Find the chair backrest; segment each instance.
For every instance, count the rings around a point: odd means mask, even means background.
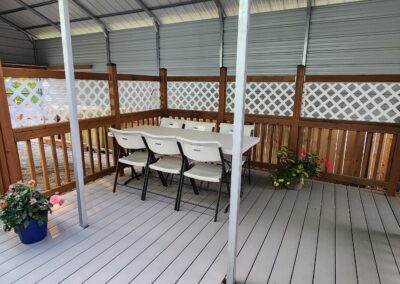
[[[160,126],[163,127],[178,128],[182,128],[184,124],[184,120],[178,119],[168,118],[165,117],[161,118]]]
[[[145,149],[146,147],[144,143],[142,138],[142,134],[140,132],[121,130],[116,129],[112,128],[109,128],[109,132],[111,132],[117,141],[118,145],[126,149]]]
[[[221,133],[229,134],[233,134],[233,124],[227,123],[221,123],[219,126],[220,130],[218,131]],[[245,136],[253,136],[255,125],[253,124],[249,125],[244,125],[243,134]]]
[[[216,125],[216,123],[206,122],[190,121],[186,120],[184,124],[184,127],[185,129],[203,131],[208,132],[212,132]]]
[[[175,137],[171,136],[158,136],[154,135],[144,134],[143,137],[146,142],[149,149],[154,153],[162,155],[179,155],[180,153],[177,143],[177,141]]]
[[[221,154],[222,152],[220,150],[221,146],[219,142],[210,141],[210,142],[187,140],[189,139],[178,138],[178,142],[180,143],[183,153],[186,157],[192,160],[200,162],[217,162],[222,160]]]

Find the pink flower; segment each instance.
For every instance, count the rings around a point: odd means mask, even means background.
[[[330,170],[333,168],[333,163],[329,161],[327,161],[326,164],[327,169]]]
[[[306,148],[302,148],[300,153],[302,157],[305,157],[307,155],[307,151]]]
[[[54,195],[50,197],[50,203],[54,204],[53,205],[57,204],[61,205],[65,202],[64,201],[59,195]]]
[[[7,207],[8,203],[5,199],[0,199],[0,208],[3,209]]]
[[[35,198],[31,198],[30,201],[30,205],[33,205],[37,203],[37,200]]]

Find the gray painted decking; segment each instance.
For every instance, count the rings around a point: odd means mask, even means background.
[[[185,204],[180,212],[173,211],[173,200],[150,193],[145,203],[140,200],[140,192],[131,188],[119,186],[116,194],[111,193],[112,175],[86,186],[90,227],[84,230],[77,225],[76,193],[72,192],[65,195],[66,204],[55,210],[49,221],[49,235],[45,241],[32,245],[21,245],[14,233],[0,233],[0,283],[82,283],[152,283],[220,283],[224,277],[226,269],[227,216],[221,211],[218,223],[213,222],[213,210],[204,207],[215,205],[216,192],[201,190],[200,196],[195,196],[187,186],[183,199],[192,202]],[[246,184],[241,205],[238,243],[239,247],[237,271],[238,283],[400,283],[399,267],[400,263],[400,198],[386,198],[383,194],[355,188],[314,181],[300,191],[272,190],[269,179],[265,174],[255,173],[252,187]],[[176,183],[164,189],[156,178],[152,177],[149,189],[167,195],[175,196]],[[132,182],[141,186],[142,180]],[[225,194],[224,203],[228,200]]]

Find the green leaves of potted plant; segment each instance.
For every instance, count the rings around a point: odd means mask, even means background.
[[[321,164],[325,164],[328,170],[332,168],[333,163],[324,158],[320,159],[317,155],[307,151],[307,149],[303,148],[301,150],[299,159],[296,159],[294,151],[285,146],[278,151],[278,166],[276,171],[272,175],[273,183],[274,187],[279,188],[288,188],[298,190],[300,190],[304,184],[306,178],[311,178],[319,175],[322,168]]]
[[[48,212],[52,213],[51,208],[56,204],[62,205],[64,201],[59,195],[47,196],[40,192],[41,188],[37,185],[35,181],[31,180],[28,184],[18,183],[11,185],[8,192],[4,195],[0,196],[0,219],[3,223],[3,229],[6,231],[14,230],[19,236],[22,243],[28,244],[40,241],[46,237],[47,233],[47,228]]]

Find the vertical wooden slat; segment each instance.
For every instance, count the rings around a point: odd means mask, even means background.
[[[44,145],[43,138],[38,138],[39,146],[40,157],[42,170],[43,174],[43,178],[44,188],[45,190],[49,190],[50,188],[50,183],[49,179],[47,163],[46,158]]]
[[[88,152],[89,156],[90,168],[91,174],[94,174],[95,170],[94,165],[93,151],[92,136],[91,129],[87,129],[88,137]]]
[[[84,176],[86,176],[86,170],[85,155],[83,139],[83,132],[82,130],[80,131],[81,153],[82,158],[83,172]]]
[[[364,154],[363,161],[361,169],[361,177],[366,178],[368,177],[368,172],[370,164],[371,156],[373,148],[372,149],[373,143],[373,133],[368,132],[366,137],[366,141],[364,149]]]
[[[336,149],[337,147],[337,153],[335,159],[335,168],[336,166],[335,173],[338,174],[343,174],[343,167],[346,142],[347,131],[342,130],[338,130],[338,135],[337,144]]]
[[[301,65],[300,64],[297,68],[296,80],[294,101],[293,114],[291,127],[290,144],[290,148],[294,150],[295,150],[296,154],[298,149],[297,149],[299,134],[299,123],[301,115],[301,111],[303,92],[305,72],[305,66]]]
[[[61,186],[61,181],[59,169],[59,165],[57,156],[57,152],[55,139],[53,135],[50,138],[51,147],[52,153],[52,157],[56,181],[57,186]]]
[[[110,168],[110,164],[109,149],[109,143],[108,139],[109,139],[106,128],[105,126],[103,129],[105,140],[105,146],[106,164],[107,168]]]
[[[100,140],[99,129],[97,126],[95,129],[96,148],[97,157],[98,161],[99,171],[102,171],[103,167],[102,165],[101,148]]]
[[[375,179],[379,179],[380,169],[381,158],[383,146],[384,138],[384,134],[380,132],[377,144],[375,161],[373,174],[373,178]]]
[[[400,177],[400,134],[395,135],[395,147],[394,154],[392,157],[392,159],[390,171],[389,186],[387,191],[387,195],[392,196],[396,194]]]
[[[31,179],[35,180],[37,179],[36,174],[35,164],[34,161],[32,148],[31,141],[29,140],[27,140],[26,143],[27,154],[29,166],[30,174]]]
[[[268,161],[270,165],[272,163],[272,159],[273,147],[274,143],[273,142],[275,129],[275,125],[271,125],[270,127],[271,131],[270,130],[269,145],[269,161]]]
[[[68,146],[66,142],[65,133],[61,134],[61,142],[63,154],[63,160],[64,168],[66,179],[68,183],[71,182],[71,179],[69,165],[68,150]],[[83,167],[84,169],[84,165],[83,163]]]

